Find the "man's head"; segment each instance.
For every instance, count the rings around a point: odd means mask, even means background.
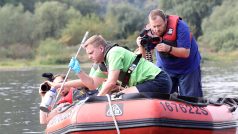
[[[163,11],[159,9],[154,9],[156,10],[152,10],[149,14],[148,18],[149,22],[149,25],[153,33],[154,34],[160,37],[164,35],[166,31],[167,23],[167,17]]]
[[[91,37],[84,43],[83,47],[85,48],[86,52],[88,55],[89,59],[93,61],[95,63],[100,63],[104,61],[104,53],[106,45],[107,45],[105,39],[100,35],[95,35]]]

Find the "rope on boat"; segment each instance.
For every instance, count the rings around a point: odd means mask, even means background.
[[[111,103],[111,99],[109,95],[107,93],[106,95],[108,100],[110,113],[111,113],[114,123],[115,126],[117,131],[117,134],[120,134],[119,126],[118,125],[113,111]]]

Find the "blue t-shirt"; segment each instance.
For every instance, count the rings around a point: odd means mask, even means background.
[[[169,73],[176,74],[184,74],[192,72],[193,70],[197,68],[200,64],[201,57],[199,52],[198,47],[196,40],[192,36],[192,42],[190,39],[190,30],[188,26],[183,20],[179,20],[178,22],[177,31],[177,47],[189,48],[190,50],[190,54],[188,58],[169,57],[160,56],[159,52],[157,50],[156,52],[156,56],[157,62],[156,60],[156,65],[164,70]]]

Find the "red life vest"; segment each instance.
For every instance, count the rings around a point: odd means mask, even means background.
[[[169,15],[167,19],[167,24],[166,33],[163,35],[162,40],[163,43],[176,47],[177,47],[177,31],[178,21],[183,19],[178,16],[174,15]],[[190,40],[192,39],[192,35],[190,31]]]
[[[176,47],[177,45],[176,38],[177,40],[177,26],[179,19],[182,19],[178,16],[173,15],[169,15],[167,19],[167,25],[166,32],[163,36],[162,38],[162,42],[163,42],[169,45]]]
[[[67,102],[71,104],[73,103],[73,93],[75,89],[71,88],[66,96],[62,96],[61,98],[57,103],[57,104],[66,103]]]

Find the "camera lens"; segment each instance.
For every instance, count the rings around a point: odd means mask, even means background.
[[[45,83],[41,85],[41,90],[44,92],[48,92],[46,91],[50,90],[50,86],[45,82]]]
[[[148,38],[147,37],[143,37],[141,40],[140,44],[144,46],[144,45],[148,44]]]

